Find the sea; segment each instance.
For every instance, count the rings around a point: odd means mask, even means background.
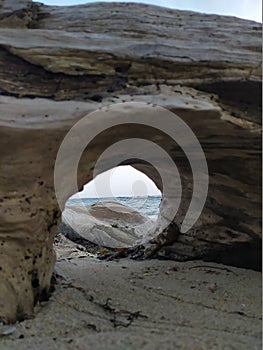
[[[140,196],[134,197],[117,197],[111,198],[113,197],[97,198],[70,198],[65,205],[70,206],[78,206],[80,205],[89,206],[96,203],[106,201],[116,201],[120,203],[130,207],[135,210],[136,210],[149,217],[153,220],[156,220],[158,215],[161,200],[161,196],[146,196],[148,197]]]

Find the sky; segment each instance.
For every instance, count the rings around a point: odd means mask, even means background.
[[[129,197],[142,196],[146,196],[161,195],[161,192],[157,188],[153,182],[146,175],[130,166],[119,166],[103,173],[99,175],[92,181],[85,186],[83,191],[78,193],[80,197],[100,198],[105,197],[116,197],[125,196]],[[76,198],[76,195],[72,196]]]
[[[151,180],[145,175],[129,166],[122,166],[98,176],[96,179],[84,187],[84,190],[80,194],[81,197],[103,197],[120,196],[159,195],[160,193]],[[182,10],[188,10],[200,12],[234,16],[259,22],[262,22],[262,0],[133,0],[133,2],[157,5]],[[61,6],[82,4],[95,2],[92,0],[37,0],[49,5]],[[115,0],[97,0],[97,2],[120,2]],[[105,186],[105,185],[109,179],[110,186]],[[132,2],[128,0],[122,0],[122,2]]]
[[[176,9],[197,11],[199,12],[221,14],[226,15],[230,15],[259,22],[262,22],[262,0],[135,0],[131,1],[127,0],[123,0],[122,2],[133,2],[157,5]],[[61,6],[82,4],[94,2],[94,0],[37,0],[48,5],[56,5]],[[113,0],[96,0],[99,2],[117,2],[119,1]]]

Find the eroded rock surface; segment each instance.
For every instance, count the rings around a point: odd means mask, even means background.
[[[261,148],[260,144],[261,100],[261,24],[235,18],[164,9],[158,7],[135,4],[93,4],[69,7],[51,7],[28,1],[3,0],[0,4],[0,145],[1,150],[0,201],[0,320],[11,322],[32,316],[33,305],[47,293],[55,259],[52,242],[61,214],[55,197],[53,173],[57,151],[68,130],[85,115],[102,107],[106,107],[105,118],[108,106],[122,102],[137,102],[160,105],[177,114],[190,126],[202,145],[207,159],[210,178],[209,192],[204,211],[195,226],[185,234],[180,234],[176,242],[163,248],[160,254],[173,259],[204,258],[245,267],[260,268],[261,250],[261,199],[260,180]],[[180,226],[191,197],[191,169],[184,155],[169,137],[151,128],[132,125],[107,130],[95,138],[84,154],[79,165],[79,188],[92,179],[94,166],[98,157],[109,145],[124,138],[141,137],[157,143],[169,153],[179,168],[185,190],[176,222]],[[134,159],[127,162],[147,174],[162,191],[161,179],[151,166]],[[169,200],[161,204],[160,220],[169,206]],[[70,187],[65,192],[66,199],[74,193]],[[121,105],[116,113],[123,114],[125,107]],[[96,127],[96,119],[89,127]]]
[[[140,348],[145,350],[156,349],[225,349],[230,348],[244,350],[253,348],[258,350],[262,348],[261,291],[261,280],[259,272],[197,261],[190,261],[182,264],[174,261],[143,261],[126,260],[107,262],[84,256],[80,259],[72,259],[72,254],[69,254],[70,262],[64,259],[56,264],[56,269],[64,278],[59,280],[54,293],[49,301],[36,307],[34,319],[18,323],[14,333],[1,338],[2,349],[14,350],[43,349],[66,349],[73,350],[90,348],[96,350],[136,349]],[[4,327],[0,327],[1,332]]]

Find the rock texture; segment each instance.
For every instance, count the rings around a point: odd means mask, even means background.
[[[68,130],[84,115],[101,107],[122,102],[137,101],[158,104],[178,114],[192,129],[199,139],[207,158],[210,177],[209,193],[204,212],[192,230],[178,236],[176,242],[163,247],[159,254],[174,259],[204,258],[245,267],[260,269],[261,245],[260,134],[261,110],[261,24],[234,18],[170,10],[152,6],[133,4],[109,4],[103,3],[69,7],[50,7],[28,1],[2,0],[0,6],[0,137],[1,159],[0,190],[0,319],[5,322],[32,317],[34,303],[47,295],[55,258],[52,246],[53,238],[61,214],[56,201],[53,182],[53,172],[57,151]],[[79,189],[92,178],[92,172],[98,156],[112,143],[127,137],[142,137],[157,143],[169,153],[179,167],[184,186],[184,204],[191,198],[191,169],[183,154],[169,137],[150,128],[132,125],[108,130],[94,139],[88,151],[84,152],[79,168]],[[147,174],[162,191],[161,179],[151,166],[134,159],[127,162]],[[175,223],[181,222],[186,207],[182,205]],[[169,200],[162,203],[161,214],[169,207]],[[67,197],[73,194],[69,188]]]
[[[64,259],[56,263],[56,269],[65,279],[58,278],[56,289],[49,301],[36,306],[34,319],[18,323],[13,333],[6,336],[2,335],[0,340],[1,348],[10,350],[47,349],[66,349],[71,350],[91,348],[95,350],[138,349],[148,350],[155,349],[237,349],[244,350],[251,349],[260,350],[262,346],[261,291],[261,276],[259,272],[232,267],[227,267],[219,264],[196,261],[181,263],[170,261],[137,261],[124,259],[118,262],[112,261],[111,263],[87,257],[82,253],[82,258],[71,259],[73,254],[69,254],[70,262]],[[0,333],[7,331],[11,326],[1,326]]]
[[[143,238],[144,231],[143,229],[145,225],[150,226],[154,226],[154,222],[150,219],[142,214],[120,203],[107,201],[94,204],[90,206],[80,206],[72,205],[65,208],[62,215],[63,223],[70,227],[73,230],[68,230],[58,228],[58,232],[62,232],[68,238],[74,241],[77,239],[84,239],[103,247],[117,248],[118,247],[130,247]]]

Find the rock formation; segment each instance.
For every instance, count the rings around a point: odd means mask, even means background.
[[[0,5],[0,132],[1,163],[0,188],[0,321],[11,322],[32,316],[34,304],[48,293],[55,257],[52,246],[54,234],[61,217],[54,190],[53,170],[58,149],[68,130],[85,115],[99,108],[122,102],[142,102],[159,105],[177,114],[190,126],[202,145],[208,162],[210,184],[208,196],[204,210],[196,225],[188,233],[179,234],[175,242],[170,241],[159,251],[160,255],[174,259],[191,259],[202,258],[256,269],[260,268],[261,247],[260,134],[261,106],[261,24],[230,17],[171,10],[147,5],[102,3],[68,7],[51,7],[25,0],[1,0]],[[144,138],[158,144],[168,152],[180,169],[184,189],[182,202],[189,203],[192,191],[192,173],[186,158],[170,138],[157,130],[132,124],[106,130],[95,138],[84,153],[78,168],[79,188],[92,179],[94,166],[99,155],[110,145],[122,139],[133,137]],[[135,159],[125,162],[146,173],[162,191],[161,179],[152,166]],[[183,204],[174,223],[176,228],[186,211]],[[162,202],[161,213],[169,207],[169,200]],[[73,194],[70,188],[65,190],[67,198]],[[89,127],[96,127],[96,119]]]
[[[121,247],[129,247],[135,244],[140,239],[142,239],[144,233],[143,229],[144,225],[150,226],[154,226],[154,222],[150,219],[142,214],[118,202],[105,201],[94,204],[90,206],[81,206],[74,205],[66,206],[62,216],[64,224],[72,229],[65,230],[62,225],[62,230],[57,230],[63,233],[68,238],[72,240],[83,239],[101,246],[114,248]]]

